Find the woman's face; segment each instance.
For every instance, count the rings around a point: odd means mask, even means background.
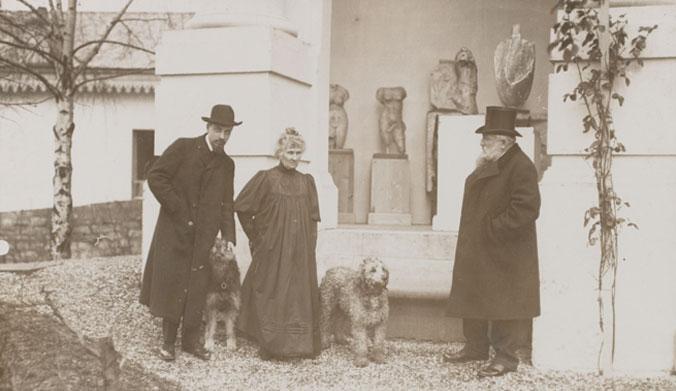
[[[303,151],[301,148],[295,146],[291,146],[284,149],[281,153],[279,157],[281,163],[285,168],[290,169],[295,169],[298,165],[300,158],[302,157]]]

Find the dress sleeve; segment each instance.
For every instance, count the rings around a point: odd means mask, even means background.
[[[257,236],[254,231],[254,220],[255,216],[260,210],[263,199],[267,193],[266,184],[266,175],[264,171],[260,171],[251,178],[240,192],[234,203],[234,210],[237,214],[238,218],[247,237],[250,241]]]
[[[318,199],[318,195],[314,179],[311,174],[306,174],[306,178],[308,182],[309,197],[310,205],[310,216],[312,220],[317,222],[321,221],[320,215],[320,211]]]

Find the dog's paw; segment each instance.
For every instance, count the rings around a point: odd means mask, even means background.
[[[355,357],[353,361],[354,365],[361,368],[365,367],[369,364],[369,360],[365,357],[359,356],[361,357]]]
[[[214,340],[206,339],[204,344],[204,348],[210,352],[213,352],[214,350],[215,345]]]
[[[372,353],[370,357],[373,362],[380,364],[384,363],[387,360],[383,351],[378,350],[373,352]]]
[[[230,338],[226,340],[226,349],[229,351],[236,351],[237,349],[237,343],[235,338]]]
[[[321,340],[321,348],[323,349],[327,349],[330,347],[331,343],[331,339],[327,337],[322,337]]]

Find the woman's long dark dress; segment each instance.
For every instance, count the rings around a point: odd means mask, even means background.
[[[317,234],[317,223],[320,219],[316,187],[312,176],[279,165],[271,169],[260,171],[246,184],[235,201],[235,210],[251,245],[252,261],[242,285],[242,305],[237,328],[259,343],[260,347],[275,356],[284,357],[315,356],[320,353],[319,322],[319,295],[315,254]]]

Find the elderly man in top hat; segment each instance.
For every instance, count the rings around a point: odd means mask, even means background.
[[[233,109],[227,105],[214,105],[210,117],[201,117],[206,123],[206,134],[193,138],[180,138],[170,145],[153,165],[148,174],[149,187],[161,206],[144,273],[140,301],[149,307],[152,314],[162,318],[162,330],[163,342],[159,352],[161,358],[168,361],[175,359],[175,345],[178,326],[182,320],[182,350],[204,360],[210,360],[210,354],[201,343],[201,321],[209,275],[208,260],[209,252],[219,231],[230,249],[235,249],[235,225],[233,211],[233,197],[234,161],[225,153],[224,148],[234,127],[242,123],[235,121]]]
[[[458,363],[488,359],[490,345],[495,351],[494,358],[477,373],[479,377],[500,376],[516,369],[520,359],[529,360],[529,351],[533,317],[540,314],[538,260],[535,222],[539,214],[540,202],[537,173],[534,164],[515,142],[520,135],[515,129],[516,110],[500,107],[488,107],[484,125],[475,132],[482,135],[481,145],[482,151],[477,161],[476,168],[466,179],[447,315],[463,319],[463,333],[467,342],[459,352],[446,351],[443,356],[444,361]]]

